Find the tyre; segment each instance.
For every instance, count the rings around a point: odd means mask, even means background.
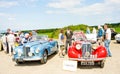
[[[18,64],[23,64],[23,62],[17,61],[15,62]]]
[[[104,68],[104,63],[105,65],[104,60],[103,60],[101,61],[100,62],[100,68]]]
[[[44,51],[43,56],[42,60],[41,58],[41,63],[44,64],[47,62],[47,51]]]
[[[116,40],[118,41],[115,42],[120,43],[120,41]]]

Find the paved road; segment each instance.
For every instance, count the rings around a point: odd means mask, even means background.
[[[0,74],[120,74],[120,44],[118,44],[114,41],[112,41],[111,44],[112,57],[106,59],[105,67],[102,69],[96,66],[78,66],[77,71],[73,72],[63,70],[62,67],[63,60],[67,60],[68,59],[66,55],[65,58],[59,58],[58,54],[50,56],[48,62],[45,64],[39,64],[38,60],[37,62],[25,62],[25,63],[21,65],[17,65],[16,63],[12,61],[12,57],[6,54],[2,51],[1,53],[0,51]]]

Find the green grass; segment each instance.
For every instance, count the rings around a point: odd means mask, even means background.
[[[39,35],[41,34],[48,35],[49,38],[52,38],[57,39],[58,38],[59,30],[56,30],[52,32],[40,33],[37,34]]]
[[[120,28],[118,27],[119,28],[115,28],[115,31],[118,33],[120,33]]]
[[[49,36],[47,37],[51,38],[52,34],[52,31],[51,33],[39,33],[38,35],[42,34],[47,35]]]

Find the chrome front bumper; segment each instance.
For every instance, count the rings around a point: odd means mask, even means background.
[[[69,58],[70,60],[79,61],[99,61],[107,59],[105,58],[85,58],[87,59],[83,58]]]
[[[11,59],[14,61],[22,61],[20,62],[27,61],[34,61],[41,60],[43,58],[41,57],[38,58],[38,57],[34,58],[15,58],[17,59],[13,58]]]

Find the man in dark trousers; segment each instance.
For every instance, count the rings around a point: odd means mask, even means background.
[[[65,50],[66,54],[67,54],[68,43],[70,47],[70,44],[71,46],[73,32],[68,28],[67,29],[66,33],[65,31],[66,41],[66,52]]]

